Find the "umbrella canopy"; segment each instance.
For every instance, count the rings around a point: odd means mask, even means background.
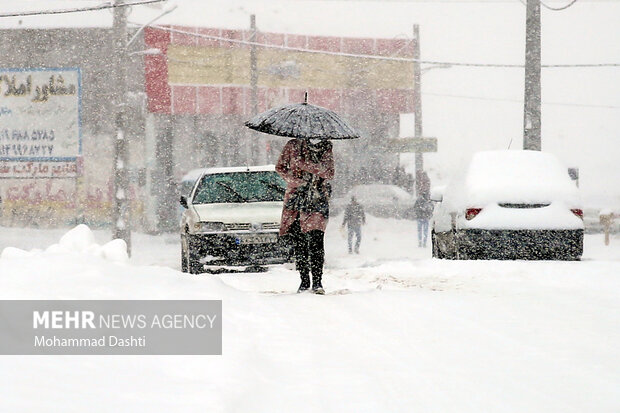
[[[308,104],[306,94],[306,103],[292,104],[274,108],[256,116],[245,123],[246,127],[265,133],[279,136],[310,139],[353,139],[361,136],[334,112],[325,108]]]

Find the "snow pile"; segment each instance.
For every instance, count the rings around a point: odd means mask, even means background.
[[[298,274],[287,266],[274,266],[262,274],[191,275],[179,273],[179,244],[166,243],[166,238],[135,234],[135,250],[128,265],[92,257],[92,238],[84,228],[73,231],[57,243],[74,255],[41,252],[27,256],[27,251],[6,248],[4,253],[22,259],[0,259],[0,299],[223,299],[223,355],[206,357],[184,356],[166,357],[121,356],[117,357],[0,357],[0,370],[14,373],[0,375],[0,411],[46,411],[63,394],[70,394],[65,411],[246,412],[388,411],[393,412],[617,412],[620,405],[620,328],[620,276],[620,258],[615,235],[611,247],[604,247],[602,234],[587,235],[584,262],[475,261],[463,262],[430,259],[430,249],[415,248],[415,221],[368,218],[360,255],[350,255],[338,231],[341,215],[330,221],[326,234],[327,263],[324,280],[329,295],[294,294],[299,282]],[[22,248],[61,238],[61,233],[45,230],[1,228],[1,234]],[[109,233],[95,233],[96,240],[109,237]]]
[[[552,154],[543,152],[523,150],[503,150],[501,151],[483,151],[475,153],[465,171],[456,175],[443,194],[443,202],[435,209],[434,220],[435,231],[448,231],[452,227],[450,214],[456,212],[457,228],[529,230],[583,229],[583,220],[574,214],[570,209],[581,208],[580,194],[577,186],[569,177],[567,168]],[[469,220],[465,219],[464,213],[467,208],[480,208],[483,210],[473,219]]]
[[[578,189],[570,179],[567,170],[553,154],[536,151],[485,151],[474,154],[468,170],[465,184],[470,205],[485,205],[491,202],[536,203],[547,203],[555,201],[563,201],[571,205],[579,205]]]
[[[129,259],[127,251],[127,246],[125,241],[120,239],[115,239],[101,246],[95,242],[95,236],[88,226],[80,224],[62,236],[57,244],[53,244],[44,251],[39,249],[35,249],[28,251],[12,247],[6,247],[0,255],[0,259],[18,259],[27,258],[41,254],[85,254],[101,258],[105,260],[117,263],[127,263]]]

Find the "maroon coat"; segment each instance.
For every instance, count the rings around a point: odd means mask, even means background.
[[[300,139],[291,139],[285,145],[276,166],[276,170],[283,178],[286,182],[287,186],[284,198],[284,204],[285,206],[296,188],[307,182],[301,178],[305,173],[309,173],[317,175],[322,178],[328,180],[333,179],[334,175],[334,164],[332,147],[329,141],[326,142],[329,146],[322,156],[318,163],[312,162],[308,153],[309,150],[307,141]],[[309,213],[283,208],[280,229],[280,235],[286,234],[299,214],[301,230],[305,232],[313,230],[318,230],[325,231],[328,219],[318,212]]]

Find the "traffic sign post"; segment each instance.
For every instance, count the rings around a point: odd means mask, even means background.
[[[437,152],[437,138],[414,138],[406,137],[404,138],[386,139],[387,148],[390,152],[401,153],[405,153],[409,152],[420,153]]]
[[[387,151],[395,153],[407,153],[412,152],[416,154],[416,159],[421,158],[423,153],[433,152],[437,152],[437,138],[416,138],[407,137],[403,138],[394,138],[386,140],[386,147]],[[421,162],[416,162],[416,173],[415,179],[416,185],[416,194],[419,196],[430,195],[430,181],[427,174],[422,170],[417,168],[421,166]]]

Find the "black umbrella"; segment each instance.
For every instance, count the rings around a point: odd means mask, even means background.
[[[273,108],[245,122],[245,126],[264,133],[287,137],[311,139],[353,139],[361,136],[334,112],[325,108],[313,105],[307,103],[307,92],[304,103],[286,105],[279,107]]]

